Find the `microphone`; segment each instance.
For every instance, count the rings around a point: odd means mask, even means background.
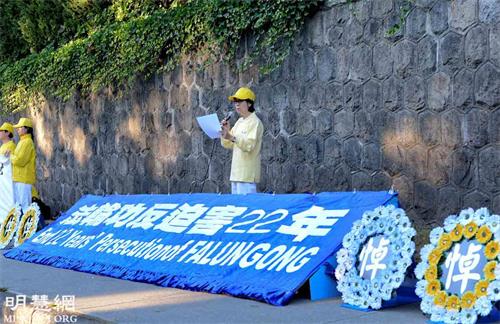
[[[233,111],[229,111],[226,115],[222,121],[222,123],[227,122],[231,119],[233,115]]]

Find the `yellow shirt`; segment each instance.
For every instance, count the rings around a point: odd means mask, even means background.
[[[15,152],[16,146],[16,145],[12,140],[8,142],[1,145],[0,150],[0,155],[4,155],[8,150],[11,154]]]
[[[16,144],[12,141],[8,141],[10,142],[5,143],[0,146],[0,155],[4,155],[8,150],[12,154],[14,153],[16,148]],[[37,198],[39,198],[39,194],[35,186],[32,186],[32,197]]]
[[[255,113],[251,113],[247,118],[239,118],[229,133],[236,138],[234,143],[228,140],[221,138],[222,147],[233,150],[230,181],[237,182],[259,183],[261,174],[261,159],[260,155],[262,143],[262,138],[264,130],[262,123]]]
[[[30,134],[23,134],[15,150],[11,155],[11,160],[13,168],[13,181],[23,183],[30,184],[34,184],[36,180],[36,153],[34,144],[32,138]]]

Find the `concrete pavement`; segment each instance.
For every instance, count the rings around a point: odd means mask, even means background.
[[[117,279],[11,260],[3,257],[3,252],[0,261],[0,288],[7,288],[9,292],[28,296],[39,295],[48,295],[50,301],[58,295],[75,295],[76,312],[87,316],[79,315],[77,323],[115,322],[120,323],[363,323],[403,323],[407,324],[424,323],[428,320],[419,310],[418,303],[376,312],[362,312],[341,307],[341,300],[337,298],[314,302],[299,297],[286,307],[272,306],[259,302],[222,295],[188,291]],[[34,320],[30,323],[50,323],[42,319]]]

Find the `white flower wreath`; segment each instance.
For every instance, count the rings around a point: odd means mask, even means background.
[[[19,221],[18,228],[14,240],[14,246],[16,247],[20,245],[29,238],[36,232],[39,220],[40,215],[40,211],[39,207],[36,203],[32,203],[23,215]]]
[[[475,211],[470,208],[461,211],[458,216],[452,215],[446,218],[444,222],[444,227],[436,227],[430,233],[430,243],[420,249],[421,261],[415,269],[415,275],[419,280],[416,287],[416,294],[422,298],[421,309],[425,314],[429,314],[432,321],[439,321],[447,323],[475,323],[479,316],[486,316],[492,311],[494,304],[500,300],[500,215],[491,215],[486,208],[481,208]],[[482,270],[482,275],[475,283],[474,288],[463,289],[461,296],[449,289],[442,289],[442,263],[449,267],[456,255],[461,257],[460,243],[471,244],[471,241],[475,246],[482,245],[481,250],[475,250],[475,255],[479,256],[471,259],[477,259],[479,264],[480,252],[486,263]],[[445,288],[448,284],[445,280]]]
[[[0,250],[8,246],[12,238],[15,234],[17,230],[19,219],[21,213],[20,211],[21,209],[19,205],[16,205],[9,213],[0,226]]]
[[[354,222],[352,229],[343,239],[343,246],[336,255],[338,265],[335,271],[335,275],[338,281],[337,289],[342,293],[342,298],[345,303],[364,308],[380,309],[382,305],[382,300],[390,300],[395,289],[399,288],[405,278],[408,267],[412,264],[412,258],[415,251],[415,243],[411,240],[417,233],[403,210],[392,205],[378,207],[372,211],[365,212],[360,220]],[[369,246],[372,238],[383,237],[388,245],[386,252],[385,268],[380,268],[379,275],[375,277],[367,278],[361,277],[358,258],[362,252],[363,247]]]

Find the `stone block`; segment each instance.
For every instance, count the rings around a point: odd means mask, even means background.
[[[422,112],[424,113],[419,114],[418,118],[419,128],[419,133],[423,141],[426,145],[431,146],[441,143],[441,116],[435,113],[427,111]]]
[[[488,105],[492,107],[500,104],[500,73],[491,63],[487,63],[479,68],[476,73],[475,80],[475,84],[476,102],[480,104],[484,104]]]
[[[372,73],[372,53],[371,49],[368,45],[364,44],[360,44],[350,50],[350,60],[349,79],[357,81],[363,81],[369,78]]]
[[[477,190],[474,191],[465,195],[463,199],[463,203],[464,209],[467,208],[471,208],[476,209],[484,207],[489,208],[490,208],[491,201],[487,194]]]
[[[460,35],[454,32],[450,32],[445,35],[441,38],[440,53],[439,55],[440,59],[440,67],[445,71],[455,72],[463,66],[464,62],[464,45],[463,36]]]
[[[430,25],[431,29],[434,34],[439,35],[448,29],[448,24],[450,8],[450,2],[446,1],[437,1],[432,8],[429,15],[430,19]]]
[[[428,168],[426,176],[429,181],[434,185],[438,187],[448,184],[452,168],[452,152],[450,149],[443,146],[437,146],[430,149],[428,155],[429,153],[428,162]]]
[[[379,145],[377,144],[371,143],[373,144],[367,144],[363,146],[363,150],[361,163],[361,167],[365,169],[373,171],[376,170],[380,169],[381,165],[381,150]]]
[[[436,215],[436,220],[442,224],[445,218],[450,215],[457,214],[461,211],[461,191],[455,187],[450,185],[440,188],[438,192],[437,208]]]
[[[319,81],[324,82],[328,82],[334,79],[336,74],[336,70],[337,62],[335,61],[336,55],[334,51],[328,47],[324,47],[319,51],[318,56],[318,77]]]
[[[362,104],[362,89],[361,85],[355,82],[349,82],[344,85],[343,92],[344,95],[343,98],[344,107],[352,110],[356,110],[360,108]]]
[[[344,109],[338,112],[333,115],[333,127],[334,133],[340,138],[348,137],[353,133],[354,127],[354,113],[349,109]]]
[[[325,165],[332,166],[338,165],[340,162],[342,158],[342,143],[334,136],[330,136],[325,140],[324,147],[324,161]]]
[[[491,28],[489,35],[490,39],[489,40],[489,44],[490,58],[491,62],[495,64],[497,68],[500,68],[500,22]]]
[[[431,77],[429,81],[427,90],[428,94],[428,107],[433,110],[439,112],[445,110],[448,106],[451,100],[451,90],[450,79],[448,75],[442,72],[439,72]]]
[[[383,103],[385,108],[391,111],[396,111],[402,107],[403,97],[403,82],[399,79],[395,77],[391,77],[383,82]]]
[[[432,36],[426,36],[418,42],[416,52],[417,69],[423,76],[427,76],[435,72],[437,68],[437,44],[435,40]]]
[[[405,32],[406,30],[406,36],[416,41],[424,36],[426,32],[426,24],[427,14],[425,10],[417,7],[412,10],[411,11],[406,19]]]
[[[382,108],[382,88],[379,82],[371,80],[364,84],[363,89],[363,108],[369,111],[373,111],[378,110]]]
[[[392,59],[390,46],[384,42],[379,42],[374,46],[373,51],[373,66],[374,76],[379,79],[384,79],[392,73],[393,65],[393,59]]]
[[[465,145],[474,147],[479,148],[487,144],[488,140],[488,127],[489,117],[487,113],[477,108],[474,108],[466,114],[464,119],[463,128],[463,140]]]
[[[466,65],[472,68],[475,68],[487,60],[488,50],[488,31],[484,28],[480,26],[475,26],[468,31],[465,38],[465,61]]]
[[[467,189],[474,187],[476,185],[477,173],[477,161],[475,156],[475,152],[471,149],[467,148],[458,148],[452,155],[452,172],[451,177],[456,186]]]
[[[466,69],[463,69],[456,73],[453,79],[452,90],[452,100],[453,106],[462,109],[467,109],[473,104],[474,100],[474,88],[470,85],[474,83],[474,77],[473,72]]]
[[[450,23],[451,27],[461,31],[465,30],[477,21],[477,0],[456,0],[450,2],[451,9],[450,14]]]
[[[496,23],[500,21],[500,8],[499,4],[497,0],[479,0],[479,19],[481,22],[488,23]]]
[[[424,108],[426,104],[426,91],[424,81],[420,77],[416,76],[408,77],[404,82],[404,107],[412,110],[416,111],[420,110]]]
[[[420,181],[415,183],[414,203],[416,212],[421,216],[424,222],[428,222],[433,220],[435,216],[437,199],[437,192],[436,188],[426,181]]]
[[[479,154],[479,161],[478,165],[479,173],[479,187],[488,192],[496,192],[500,191],[500,145],[497,144],[486,148],[482,149]]]
[[[394,63],[394,71],[399,78],[405,78],[412,74],[413,72],[415,61],[415,45],[411,42],[407,40],[404,40],[397,43],[392,49],[392,56]]]
[[[371,182],[371,177],[367,172],[361,171],[353,174],[352,175],[352,186],[353,190],[362,191],[368,191],[373,190],[373,188]]]

